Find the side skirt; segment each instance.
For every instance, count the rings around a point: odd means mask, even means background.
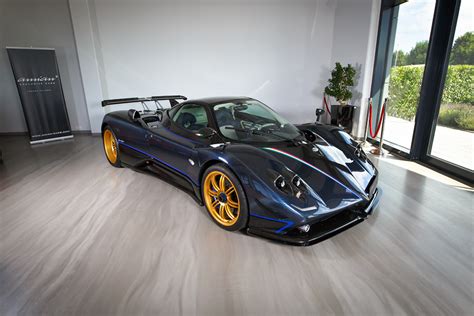
[[[153,175],[187,193],[200,205],[203,205],[200,194],[200,190],[197,186],[192,183],[185,177],[164,165],[152,160],[145,159],[140,161],[133,165],[125,164],[124,165],[138,172],[144,172]]]

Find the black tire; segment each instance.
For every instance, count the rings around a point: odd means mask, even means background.
[[[247,227],[249,214],[248,209],[248,204],[246,195],[244,190],[238,178],[226,165],[220,163],[211,166],[205,171],[202,177],[201,184],[201,194],[203,202],[211,219],[220,227],[226,230],[231,231],[236,231],[241,230]],[[219,222],[214,216],[208,206],[208,204],[206,201],[206,190],[205,186],[206,180],[208,176],[216,171],[223,174],[228,178],[225,180],[230,180],[231,184],[235,187],[235,191],[238,197],[239,210],[238,215],[236,222],[231,225],[224,225]]]
[[[109,126],[107,126],[103,129],[102,134],[102,138],[104,153],[108,162],[113,166],[117,168],[121,168],[122,166],[121,160],[120,157],[120,151],[117,139],[114,132],[113,131]],[[109,153],[107,148],[110,144],[107,144],[107,138],[110,137],[110,133],[113,140],[113,141],[115,145],[115,158],[114,160],[113,155],[109,150]]]

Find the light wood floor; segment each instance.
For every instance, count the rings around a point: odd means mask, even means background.
[[[380,184],[384,193],[379,209],[370,219],[324,242],[305,248],[282,245],[262,239],[224,231],[212,223],[205,212],[192,198],[178,189],[152,176],[127,169],[115,169],[105,161],[99,137],[78,136],[72,141],[30,148],[26,137],[0,137],[5,161],[0,167],[0,315],[24,314],[133,315],[311,315],[334,314],[377,315],[398,314],[425,315],[472,315],[474,310],[473,225],[473,193],[452,182],[445,183],[399,165],[406,162],[388,159],[377,161],[381,173]]]

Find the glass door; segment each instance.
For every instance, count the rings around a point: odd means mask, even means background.
[[[419,101],[421,87],[428,47],[436,0],[413,0],[399,5],[398,12],[393,19],[392,31],[395,35],[392,52],[388,59],[390,68],[384,84],[383,100],[388,97],[389,101],[384,134],[384,140],[393,147],[405,152],[410,152],[415,122],[415,117]]]
[[[472,172],[474,168],[474,1],[464,0],[461,3],[455,31],[454,40],[449,59],[447,74],[444,85],[441,103],[434,135],[429,153],[430,156],[435,157],[469,170]]]

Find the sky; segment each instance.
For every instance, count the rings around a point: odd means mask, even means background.
[[[398,20],[397,31],[395,41],[395,50],[402,50],[405,52],[409,52],[414,47],[417,42],[429,39],[430,31],[434,10],[436,0],[408,0],[408,2],[400,5]],[[455,35],[455,39],[459,36],[469,31],[474,31],[474,0],[461,0],[461,4]]]

